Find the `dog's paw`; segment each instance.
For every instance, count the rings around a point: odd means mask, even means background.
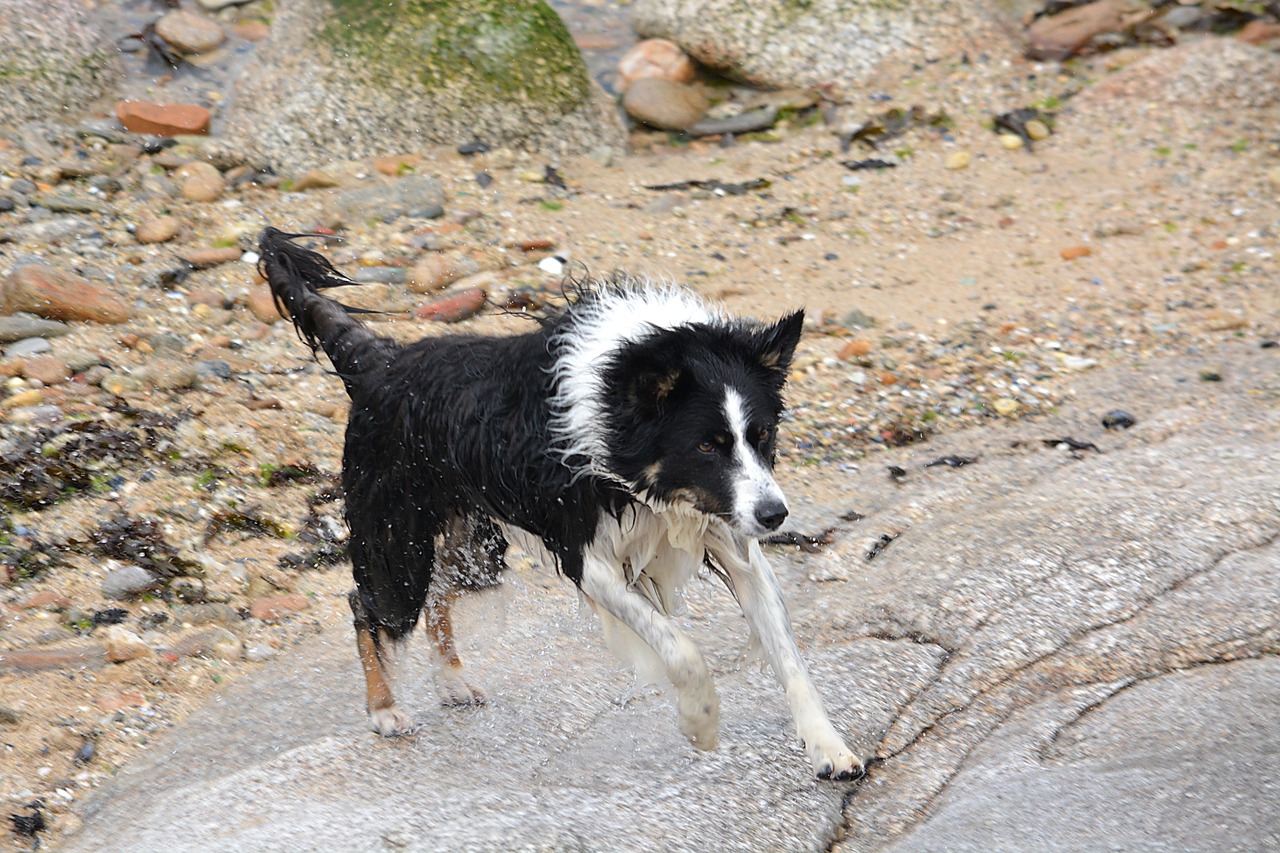
[[[695,748],[702,750],[711,750],[716,747],[718,736],[719,707],[717,698],[713,689],[692,691],[679,697],[679,726],[681,732]]]
[[[442,705],[449,706],[464,706],[483,705],[486,700],[485,694],[481,689],[470,684],[458,672],[437,672],[434,677],[435,686],[441,698]]]
[[[393,705],[389,707],[370,711],[369,719],[372,730],[384,737],[391,737],[405,734],[411,731],[413,727],[412,721],[408,715],[397,706]]]
[[[854,781],[862,778],[865,774],[865,760],[857,756],[840,741],[825,744],[810,744],[805,746],[817,779],[840,781]]]

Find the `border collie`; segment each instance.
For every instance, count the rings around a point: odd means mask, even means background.
[[[408,731],[412,722],[393,697],[392,668],[398,647],[422,617],[434,648],[436,685],[447,704],[483,702],[483,694],[467,682],[454,643],[449,607],[460,592],[497,583],[509,536],[520,530],[539,541],[598,614],[610,646],[666,677],[675,688],[681,732],[700,750],[716,746],[719,710],[714,684],[702,655],[671,615],[681,588],[705,563],[724,579],[785,693],[800,738],[818,778],[844,780],[860,777],[864,766],[831,725],[798,650],[779,586],[757,539],[778,529],[788,514],[785,499],[771,472],[785,377],[802,329],[802,311],[769,325],[729,319],[683,289],[653,287],[622,276],[582,288],[578,299],[559,316],[527,334],[504,337],[461,335],[432,337],[404,346],[374,334],[320,290],[352,284],[322,256],[291,243],[298,236],[268,227],[260,237],[260,267],[281,310],[312,349],[323,348],[351,398],[342,475],[355,587],[350,597],[372,728],[386,737]]]

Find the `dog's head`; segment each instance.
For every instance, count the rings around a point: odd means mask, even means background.
[[[787,503],[772,474],[779,418],[783,410],[782,387],[802,329],[802,310],[771,325],[732,323],[695,323],[657,331],[614,352],[604,372],[606,434],[603,438],[610,471],[651,501],[687,505],[721,518],[742,534],[758,538],[778,529],[787,516]]]

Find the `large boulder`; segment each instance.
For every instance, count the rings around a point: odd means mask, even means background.
[[[1007,20],[997,0],[770,0],[766,3],[737,0],[636,0],[631,23],[641,35],[672,40],[700,62],[727,75],[755,85],[774,88],[827,86],[843,92],[859,88],[879,69],[892,62],[921,62],[989,51],[1012,52]]]
[[[112,92],[123,74],[118,49],[88,15],[84,4],[75,0],[0,0],[0,129],[12,128],[27,122],[58,120],[71,113],[73,119],[92,102]]]
[[[601,144],[621,145],[624,135],[615,108],[590,79],[578,51],[563,23],[543,0],[458,0],[448,3],[411,0],[391,4],[380,0],[295,0],[280,5],[269,40],[242,78],[227,114],[227,134],[274,167],[308,168],[337,159],[355,159],[413,150],[427,143],[458,143],[471,140],[559,152],[584,151]]]

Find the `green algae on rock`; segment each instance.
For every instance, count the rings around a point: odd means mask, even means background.
[[[305,168],[336,159],[354,159],[413,150],[427,143],[457,143],[478,139],[492,144],[558,151],[584,151],[601,144],[622,145],[622,130],[615,110],[589,78],[582,59],[565,26],[544,0],[404,0],[392,3],[369,0],[300,0],[281,6],[268,43],[241,80],[228,113],[226,131],[272,167]]]

